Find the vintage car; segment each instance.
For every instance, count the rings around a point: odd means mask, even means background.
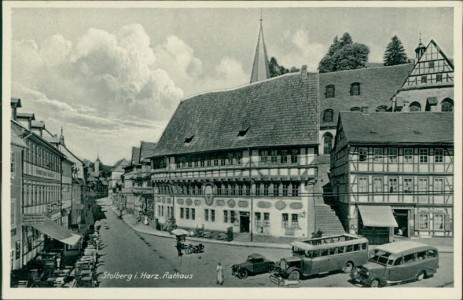
[[[352,280],[366,286],[373,287],[381,287],[389,284],[400,283],[413,280],[420,280],[434,275],[439,267],[439,256],[437,248],[425,244],[409,241],[401,241],[382,245],[370,251],[369,261],[362,266],[358,266],[352,270],[351,275]]]
[[[267,259],[263,256],[259,254],[252,254],[248,256],[246,261],[240,264],[236,264],[232,266],[232,274],[237,276],[238,278],[243,279],[249,275],[253,275],[271,272],[273,271],[275,263]]]

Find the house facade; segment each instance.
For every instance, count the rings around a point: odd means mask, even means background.
[[[341,112],[338,122],[335,145],[331,155],[330,178],[342,221],[346,231],[367,236],[374,242],[382,243],[390,240],[400,230],[405,237],[453,236],[453,225],[454,158],[453,113],[368,113]]]

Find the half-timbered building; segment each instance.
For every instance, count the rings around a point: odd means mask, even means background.
[[[394,233],[401,232],[406,237],[421,236],[453,236],[452,225],[453,221],[454,159],[453,114],[436,112],[422,113],[370,113],[340,112],[334,148],[331,154],[331,163],[330,176],[334,194],[337,201],[342,222],[346,231],[367,236],[375,243],[381,243],[389,241]]]

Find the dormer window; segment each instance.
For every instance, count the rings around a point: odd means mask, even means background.
[[[334,98],[335,96],[335,86],[333,85],[329,85],[327,86],[326,87],[325,98]]]
[[[240,137],[244,137],[247,133],[250,127],[246,127],[248,128],[244,128],[240,130],[239,131],[237,136]]]
[[[357,83],[352,83],[351,86],[350,91],[350,95],[353,96],[360,95],[360,83],[356,82]]]
[[[361,111],[361,108],[359,107],[353,107],[349,110],[354,112],[358,111]]]
[[[324,111],[323,118],[323,122],[333,122],[333,110],[331,109],[327,109]]]
[[[194,137],[194,133],[193,135],[185,137],[184,142],[186,144],[192,143],[191,142]]]
[[[245,137],[250,128],[250,122],[246,120],[244,120],[241,124],[239,128],[239,130],[237,136],[242,138]]]

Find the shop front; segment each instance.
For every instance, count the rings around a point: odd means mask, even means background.
[[[391,206],[377,206],[359,205],[358,209],[360,217],[358,222],[359,234],[367,238],[372,245],[377,245],[392,242],[394,234],[394,228],[398,227],[397,221],[394,217]]]

